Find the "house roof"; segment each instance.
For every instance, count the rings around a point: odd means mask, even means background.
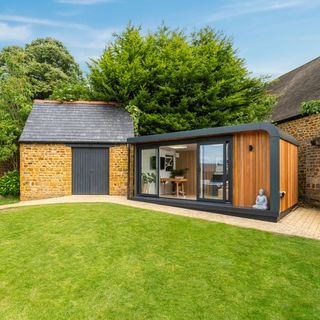
[[[278,102],[272,114],[272,120],[280,122],[292,118],[294,118],[301,115],[300,112],[301,103],[307,101],[320,99],[320,57],[315,59],[283,75],[269,85],[269,91],[274,94],[278,95]]]
[[[42,100],[35,100],[31,111],[19,141],[22,142],[36,142],[77,143],[126,143],[127,139],[134,136],[133,123],[132,117],[126,110],[115,103],[105,102],[84,102],[86,101],[65,102]]]
[[[157,143],[166,142],[172,140],[178,140],[198,138],[208,137],[213,136],[230,135],[238,132],[259,131],[264,131],[268,132],[269,136],[285,140],[295,145],[299,145],[298,144],[297,140],[280,129],[271,123],[267,122],[255,122],[257,123],[242,124],[230,126],[224,126],[211,128],[207,128],[194,130],[183,131],[168,133],[134,137],[128,139],[128,143],[136,144],[145,143]]]

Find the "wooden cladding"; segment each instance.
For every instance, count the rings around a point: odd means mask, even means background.
[[[268,198],[269,205],[270,207],[270,146],[268,133],[263,131],[254,131],[252,132],[248,132],[238,133],[234,135],[233,146],[233,206],[250,207],[254,204],[257,195],[260,188],[263,188]]]
[[[181,169],[188,168],[188,169],[184,175],[188,180],[184,185],[186,195],[192,196],[196,196],[197,192],[196,191],[196,176],[197,172],[196,171],[197,157],[196,150],[190,150],[186,151],[179,151],[180,156],[176,159],[176,167],[177,169]]]
[[[298,200],[298,147],[284,140],[280,140],[280,192],[285,192],[285,195],[281,198],[280,203],[280,213],[288,209],[297,204]]]

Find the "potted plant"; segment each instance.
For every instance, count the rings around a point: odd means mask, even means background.
[[[184,176],[188,170],[188,168],[183,168],[185,169],[173,169],[171,172],[171,178],[180,179],[184,179]]]
[[[142,192],[145,193],[149,193],[149,188],[150,184],[154,184],[156,181],[156,177],[155,173],[151,172],[153,173],[142,173],[142,180],[143,188]]]

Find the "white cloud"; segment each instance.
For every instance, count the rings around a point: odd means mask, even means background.
[[[23,16],[9,15],[1,15],[0,13],[0,21],[17,22],[22,23],[26,23],[34,25],[40,25],[52,27],[65,28],[81,30],[85,31],[90,29],[88,26],[80,24],[64,22],[62,21],[53,20],[45,19],[41,19],[30,17]]]
[[[209,17],[208,21],[216,21],[234,17],[256,13],[263,12],[281,10],[292,8],[296,8],[303,5],[307,5],[306,1],[300,0],[271,1],[267,0],[257,0],[253,1],[244,1],[230,4],[223,7],[215,13]]]
[[[100,3],[103,3],[112,2],[112,0],[58,0],[59,3],[71,4],[78,5],[92,5]]]
[[[29,38],[31,34],[29,26],[24,25],[22,26],[9,26],[8,24],[0,22],[0,40],[18,40],[23,41]]]

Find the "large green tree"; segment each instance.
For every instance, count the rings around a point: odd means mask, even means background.
[[[244,61],[238,57],[231,41],[222,34],[216,32],[208,26],[189,35],[180,30],[171,30],[162,25],[156,32],[143,35],[140,28],[129,25],[123,33],[116,35],[113,42],[108,45],[100,58],[91,62],[89,66],[90,70],[89,79],[92,88],[97,98],[108,101],[112,100],[121,102],[126,106],[134,106],[141,110],[138,130],[140,134],[149,134],[233,124],[263,120],[270,110],[273,100],[266,95],[265,82],[259,78],[252,77],[244,66]]]
[[[79,83],[83,83],[83,81],[79,67],[72,56],[60,41],[50,38],[38,39],[23,47],[13,46],[7,47],[1,50],[0,55],[0,161],[11,160],[16,169],[18,166],[18,140],[30,111],[33,99],[37,98],[44,99],[48,98],[56,88],[60,88],[70,84]]]
[[[10,47],[2,51],[0,55],[0,61],[1,65],[0,70],[0,162],[3,161],[11,160],[14,168],[18,168],[18,140],[24,126],[24,124],[31,109],[31,105],[33,94],[32,86],[26,73],[26,69],[24,65],[25,57],[25,53],[20,47]]]
[[[11,61],[14,59],[18,67],[23,69],[33,88],[33,98],[38,99],[47,99],[57,87],[71,83],[82,81],[82,75],[79,66],[62,42],[49,37],[34,40],[30,44],[26,44],[24,48],[15,46],[10,46],[3,49],[0,53],[0,68],[4,71],[13,72],[10,68]]]

